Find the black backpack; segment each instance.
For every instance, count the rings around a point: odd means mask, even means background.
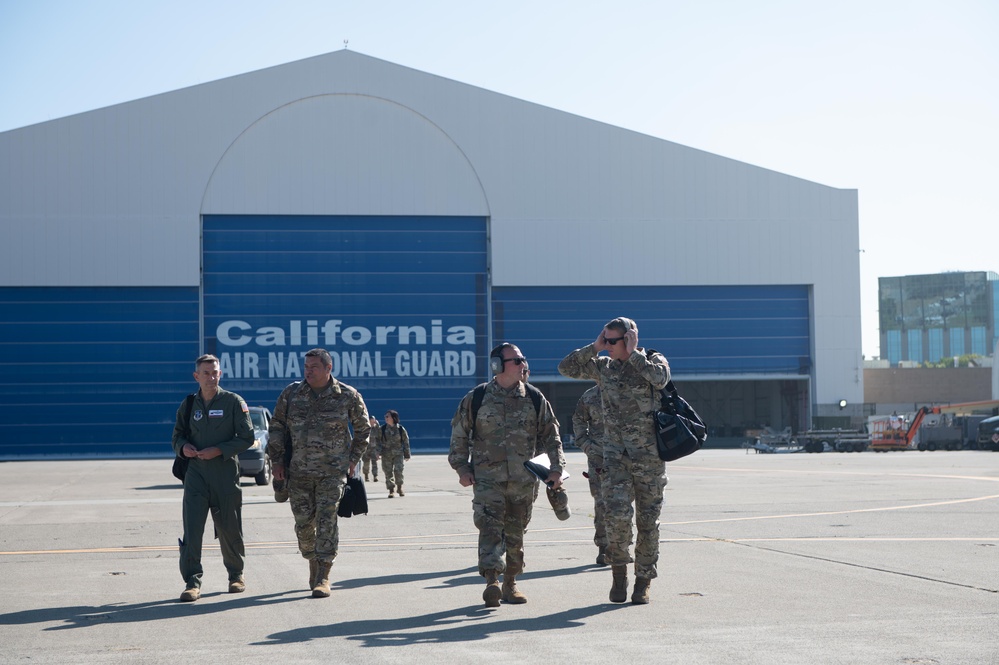
[[[183,432],[185,439],[190,440],[191,433],[190,428],[190,417],[195,394],[191,394],[186,397],[182,413]],[[184,481],[189,464],[190,459],[181,453],[176,454],[173,464],[172,472],[175,477],[182,482]]]
[[[381,425],[380,430],[381,428],[382,440],[384,443],[385,439],[385,435],[387,423]],[[401,442],[401,437],[404,432],[408,434],[403,426],[399,423],[398,427],[400,431],[400,440]]]
[[[474,439],[477,414],[482,404],[488,383],[482,383],[473,390],[473,394],[471,406],[472,429],[471,434]],[[541,406],[543,395],[540,390],[528,383],[524,383],[525,391],[531,399],[538,417],[540,417]]]

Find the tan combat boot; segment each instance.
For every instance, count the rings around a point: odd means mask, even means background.
[[[319,561],[316,559],[310,559],[309,562],[310,569],[308,587],[310,590],[314,588],[316,584],[316,579],[318,571]]]
[[[612,565],[613,581],[609,596],[610,601],[616,603],[623,603],[627,601],[628,571],[627,565]]]
[[[516,583],[516,575],[506,571],[504,575],[504,579],[502,587],[502,600],[511,604],[522,604],[527,602],[527,596],[518,590]]]
[[[180,597],[180,601],[185,602],[192,602],[197,601],[200,597],[200,588],[196,586],[190,586],[192,587],[187,587]]]
[[[312,590],[312,598],[325,598],[330,596],[331,592],[329,580],[329,576],[332,563],[324,561],[319,561],[317,567],[317,571]]]
[[[399,485],[397,489],[398,489],[398,494],[400,497],[405,496],[402,486],[403,485]]]
[[[636,577],[636,580],[631,600],[633,604],[647,604],[650,602],[649,589],[651,582],[651,578],[640,577]]]
[[[238,576],[240,577],[230,580],[228,588],[228,593],[240,593],[244,592],[246,588],[244,579],[242,575]]]
[[[485,577],[487,585],[482,596],[486,607],[499,607],[502,593],[498,579],[498,572],[494,570],[485,571]]]

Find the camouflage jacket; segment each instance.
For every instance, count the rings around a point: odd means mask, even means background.
[[[543,453],[547,454],[551,470],[561,472],[565,463],[559,432],[559,424],[547,399],[542,400],[540,411],[536,411],[531,397],[526,393],[523,383],[519,382],[508,390],[504,389],[493,379],[488,383],[473,427],[471,409],[473,390],[463,398],[451,422],[452,430],[448,462],[459,475],[469,471],[476,477],[500,482],[509,481],[532,483],[535,479],[524,467],[523,462]]]
[[[368,446],[366,451],[369,457],[377,456],[381,454],[381,430],[380,426],[375,426],[370,429]]]
[[[381,454],[386,457],[396,457],[401,456],[408,459],[410,456],[410,443],[408,435],[404,427],[400,426],[385,424],[380,428],[381,444]]]
[[[594,386],[583,393],[578,402],[572,418],[573,429],[576,445],[589,457],[602,458],[604,432],[602,406],[599,386]]]
[[[670,380],[670,370],[667,358],[656,352],[648,359],[642,349],[636,349],[626,361],[614,360],[606,356],[599,356],[591,343],[571,353],[560,362],[558,369],[565,377],[595,380],[600,388],[604,420],[604,456],[620,456],[624,451],[634,460],[657,456],[655,435],[651,414],[659,405],[658,391]]]
[[[291,444],[292,452],[289,473],[296,475],[322,477],[339,473],[346,474],[350,465],[360,460],[367,446],[370,427],[367,410],[359,391],[332,378],[329,384],[317,395],[304,380],[291,384],[279,396],[270,425],[267,451],[273,465],[283,465],[284,448]]]

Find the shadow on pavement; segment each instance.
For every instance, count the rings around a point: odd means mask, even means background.
[[[275,633],[266,641],[251,643],[255,645],[281,645],[330,638],[344,638],[360,642],[366,647],[389,647],[431,643],[447,643],[484,640],[495,634],[514,632],[527,633],[586,626],[583,619],[627,606],[607,604],[573,609],[542,616],[512,618],[486,621],[491,617],[503,612],[503,606],[498,610],[488,609],[480,605],[453,609],[420,616],[362,621],[348,621],[322,626],[316,626]]]

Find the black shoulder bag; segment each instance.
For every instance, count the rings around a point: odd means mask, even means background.
[[[195,395],[190,393],[185,400],[184,407],[182,413],[183,432],[185,439],[190,440],[191,433],[190,428],[190,419],[192,407]],[[181,453],[176,454],[173,464],[172,473],[177,479],[183,482],[188,468],[190,459]]]
[[[659,390],[660,408],[652,413],[656,432],[658,456],[665,461],[674,461],[691,454],[700,449],[707,438],[707,429],[701,418],[689,403],[679,396],[672,381],[669,381],[663,390]]]
[[[357,475],[355,470],[355,475],[348,477],[343,494],[337,508],[337,513],[339,517],[349,518],[355,515],[364,514],[368,514],[368,504],[366,494],[366,490],[363,479]]]

